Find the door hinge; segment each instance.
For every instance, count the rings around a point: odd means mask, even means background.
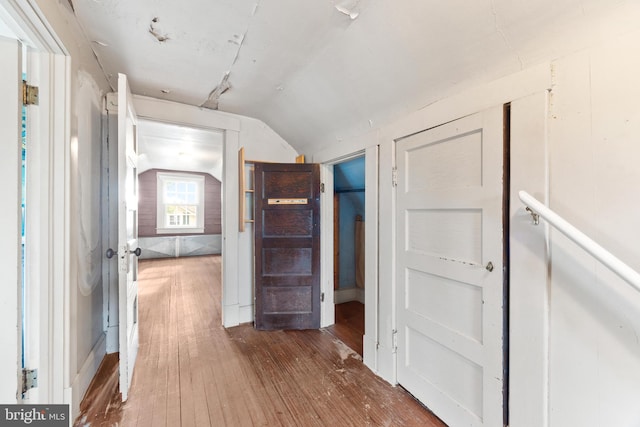
[[[39,95],[39,88],[36,86],[30,86],[27,82],[23,80],[22,85],[23,105],[38,105]]]
[[[38,387],[38,369],[30,369],[22,368],[22,394],[26,393],[30,389]]]
[[[397,167],[393,167],[392,170],[392,185],[393,187],[397,187],[398,183],[398,172]]]
[[[323,193],[325,192],[325,185],[326,184],[322,183],[320,185],[320,192]]]
[[[397,335],[398,331],[395,329],[393,330],[392,331],[392,353],[397,353],[397,349],[398,345],[397,340]]]
[[[323,291],[321,294],[321,302],[324,302],[325,298],[325,294]]]

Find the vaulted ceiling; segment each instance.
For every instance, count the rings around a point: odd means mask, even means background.
[[[471,85],[497,78],[555,57],[568,49],[577,49],[596,39],[606,15],[631,3],[623,0],[231,0],[72,0],[72,6],[111,84],[115,89],[118,71],[127,74],[134,93],[255,117],[264,121],[302,153],[309,153],[341,140],[368,132],[400,116]]]

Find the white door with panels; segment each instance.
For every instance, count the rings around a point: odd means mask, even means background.
[[[498,107],[396,140],[397,184],[397,381],[450,426],[503,426],[503,220],[502,216],[503,174],[503,109]]]
[[[138,245],[138,188],[137,165],[137,119],[126,75],[119,74],[118,83],[118,245],[117,254],[118,258],[119,296],[119,352],[120,388],[123,402],[127,399],[139,346],[138,327],[138,257],[141,251]]]

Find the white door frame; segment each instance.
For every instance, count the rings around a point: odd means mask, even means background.
[[[39,86],[39,105],[28,112],[30,137],[28,173],[29,192],[26,199],[29,207],[27,222],[27,282],[36,285],[28,289],[26,305],[29,342],[25,361],[28,366],[38,369],[38,387],[29,392],[24,401],[32,403],[70,403],[71,396],[69,368],[69,275],[70,247],[69,243],[70,193],[70,59],[64,46],[46,23],[44,15],[34,3],[27,0],[0,0],[0,17],[29,49],[27,63],[30,83]]]
[[[0,215],[3,234],[3,238],[0,242],[0,259],[4,274],[0,305],[0,326],[2,334],[6,338],[0,358],[0,375],[4,380],[0,386],[0,400],[13,399],[20,386],[18,373],[21,367],[21,333],[23,325],[21,320],[22,315],[21,292],[22,284],[20,267],[21,251],[21,207],[21,119],[20,82],[22,71],[22,45],[14,38],[0,37],[0,55],[3,59],[3,65],[0,69],[0,96],[3,101],[0,105],[0,132],[3,145],[3,155],[0,159],[0,177],[5,187],[3,194],[6,205]]]
[[[232,115],[164,100],[134,95],[133,101],[139,119],[156,121],[224,132],[222,184],[223,188],[222,251],[223,258],[222,309],[222,323],[226,328],[240,324],[240,314],[238,280],[239,274],[239,245],[238,218],[239,200],[237,154],[239,147],[240,119]],[[109,317],[111,325],[117,325],[118,313],[117,279],[109,278]],[[118,333],[117,327],[109,326],[107,334],[107,353],[117,351]],[[111,218],[110,230],[105,243],[106,247],[114,247],[117,241],[117,235]]]
[[[334,165],[365,155],[365,233],[367,241],[365,248],[365,334],[363,338],[363,362],[376,373],[377,369],[377,351],[379,339],[379,332],[378,321],[379,317],[378,264],[379,252],[378,227],[379,169],[379,148],[376,144],[361,150],[327,158],[313,159],[313,162],[321,162],[321,181],[326,189],[321,195],[321,291],[325,296],[321,311],[321,327],[335,324],[334,286],[334,236],[333,212],[334,182],[333,169]]]

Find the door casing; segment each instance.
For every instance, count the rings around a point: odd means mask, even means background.
[[[0,18],[27,45],[27,66],[29,83],[39,87],[39,105],[29,109],[29,122],[30,140],[27,179],[28,184],[27,203],[30,209],[27,213],[27,263],[26,278],[33,285],[27,288],[25,304],[28,341],[24,364],[38,369],[38,387],[29,391],[26,397],[30,403],[74,403],[74,390],[69,383],[69,359],[66,355],[71,342],[70,325],[71,302],[69,292],[70,247],[68,233],[70,221],[70,105],[69,92],[71,67],[68,52],[47,22],[41,11],[27,0],[15,0],[0,4]]]

